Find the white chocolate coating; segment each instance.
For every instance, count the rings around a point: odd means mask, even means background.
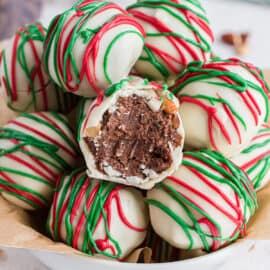
[[[94,97],[105,89],[110,85],[119,81],[127,76],[138,58],[142,50],[144,41],[144,33],[142,27],[120,7],[113,3],[96,1],[81,1],[76,4],[71,9],[56,17],[48,30],[44,55],[45,65],[50,76],[56,83],[67,91],[86,97]],[[80,24],[81,20],[85,23]]]
[[[0,62],[0,94],[10,109],[18,112],[53,111],[65,112],[70,110],[75,102],[75,98],[65,93],[48,79],[49,78],[42,66],[43,43],[46,33],[46,29],[39,24],[29,25],[19,29],[13,37],[5,42],[5,47],[1,53]]]
[[[197,60],[206,61],[210,58],[211,47],[213,42],[213,33],[209,27],[209,23],[204,10],[200,3],[197,1],[178,0],[174,1],[166,0],[161,1],[139,1],[128,8],[128,12],[136,18],[143,27],[147,35],[143,52],[140,58],[135,64],[135,68],[138,74],[154,80],[171,82],[185,67],[189,62]]]
[[[137,77],[135,77],[130,79],[124,80],[112,87],[112,89],[116,89],[110,96],[104,97],[101,102],[99,98],[94,101],[90,108],[86,117],[85,117],[81,126],[79,141],[80,147],[86,162],[89,176],[99,179],[108,180],[138,187],[144,189],[150,189],[157,183],[163,180],[167,176],[173,173],[177,168],[181,162],[182,158],[182,152],[184,141],[184,132],[179,114],[175,112],[180,124],[177,130],[182,139],[180,145],[176,147],[171,146],[172,163],[168,169],[160,173],[156,173],[156,172],[147,168],[144,168],[145,178],[136,176],[132,177],[126,177],[119,172],[115,170],[110,166],[106,166],[106,174],[99,170],[96,165],[95,159],[87,144],[83,138],[87,136],[86,134],[88,127],[99,127],[102,121],[104,113],[107,111],[112,112],[118,109],[115,106],[119,97],[126,97],[134,95],[142,97],[147,101],[148,105],[153,111],[158,110],[161,108],[163,102],[158,95],[156,91],[160,92],[172,101],[177,108],[179,108],[179,104],[177,98],[168,91],[159,89],[158,90],[157,86]]]
[[[80,134],[81,126],[84,120],[87,116],[89,110],[91,106],[94,101],[94,99],[86,98],[81,98],[83,99],[79,102],[77,110],[78,113],[77,114],[76,121],[78,134],[79,132]]]
[[[53,190],[57,178],[64,172],[76,166],[78,157],[78,149],[70,127],[65,117],[57,113],[39,112],[40,113],[24,114],[8,123],[1,129],[0,140],[1,149],[0,154],[0,184],[1,194],[4,198],[22,208],[32,210],[48,206],[52,198]]]
[[[264,124],[256,135],[252,139],[248,147],[247,147],[239,154],[235,156],[231,159],[234,163],[245,171],[249,176],[253,183],[254,187],[256,191],[260,190],[268,184],[270,180],[270,128],[268,124]]]
[[[243,172],[217,152],[207,151],[199,152],[185,152],[182,164],[176,172],[170,177],[148,192],[147,197],[148,204],[150,205],[150,213],[151,223],[156,233],[173,246],[183,249],[197,250],[195,249],[215,250],[232,241],[238,238],[240,234],[244,234],[246,224],[256,208],[256,194],[252,187],[252,184]]]
[[[185,146],[188,149],[212,149],[220,152],[227,157],[233,156],[241,152],[249,143],[252,138],[258,131],[261,125],[268,117],[269,105],[267,96],[269,92],[267,85],[262,76],[259,70],[252,66],[234,59],[230,59],[211,62],[208,64],[199,63],[190,65],[183,75],[179,76],[172,90],[178,97],[181,105],[179,111],[182,118],[186,135]]]
[[[148,210],[144,199],[141,193],[135,189],[125,186],[118,185],[89,178],[84,169],[74,170],[70,176],[63,177],[58,184],[58,188],[49,214],[47,225],[49,231],[54,240],[63,241],[75,248],[80,250],[93,256],[97,256],[101,255],[118,259],[122,259],[126,256],[142,243],[146,235],[148,223]],[[69,224],[65,221],[70,220]]]

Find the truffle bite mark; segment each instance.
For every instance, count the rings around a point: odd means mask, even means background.
[[[160,102],[160,108],[151,106],[146,98],[136,95],[125,97],[120,97],[114,107],[106,111],[103,117],[99,131],[95,132],[90,132],[84,139],[95,159],[97,168],[103,173],[108,175],[116,173],[125,178],[133,177],[146,178],[160,173],[166,170],[171,166],[173,161],[172,150],[181,144],[182,138],[178,131],[180,123],[179,119],[176,113],[170,105],[170,100],[165,97],[167,100]]]

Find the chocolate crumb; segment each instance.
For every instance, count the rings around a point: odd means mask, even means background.
[[[103,116],[101,127],[101,131],[97,137],[94,138],[86,136],[84,139],[95,159],[97,169],[106,174],[106,167],[111,169],[120,173],[122,178],[133,177],[147,178],[150,174],[149,170],[153,171],[158,174],[168,169],[173,162],[169,143],[175,148],[181,144],[182,138],[177,129],[179,128],[180,122],[176,114],[168,113],[161,109],[156,112],[151,110],[144,98],[136,95],[126,97],[120,97],[117,102],[115,111],[111,113],[108,110]]]

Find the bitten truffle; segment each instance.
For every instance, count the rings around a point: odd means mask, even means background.
[[[113,86],[106,90],[105,95],[97,98],[90,107],[86,116],[82,121],[79,139],[81,149],[85,158],[88,169],[89,176],[101,179],[118,182],[139,187],[145,189],[150,189],[156,183],[163,180],[167,176],[173,173],[178,167],[181,162],[184,139],[184,134],[181,120],[178,112],[179,108],[179,104],[177,98],[171,93],[158,84],[141,79],[137,77],[130,77]]]
[[[136,73],[144,77],[147,77],[153,80],[170,82],[174,80],[179,73],[192,61],[209,61],[211,49],[214,37],[205,11],[201,4],[198,0],[140,0],[128,8],[128,12],[142,25],[146,33],[145,45],[141,55],[135,65]]]

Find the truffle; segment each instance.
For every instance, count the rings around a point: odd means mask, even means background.
[[[182,149],[184,141],[184,134],[180,117],[178,111],[179,104],[177,98],[171,93],[154,82],[149,82],[136,77],[130,77],[113,86],[106,90],[104,96],[99,96],[92,104],[88,111],[87,115],[82,122],[79,139],[81,149],[85,158],[88,169],[89,176],[101,179],[118,182],[125,184],[139,187],[145,189],[150,189],[156,183],[163,180],[167,176],[174,172],[181,162],[182,156]]]
[[[209,25],[208,19],[204,9],[198,0],[188,1],[190,0],[141,0],[136,3],[128,7],[128,11],[143,27],[146,33],[145,45],[142,53],[135,65],[136,72],[140,75],[147,77],[153,80],[164,81],[168,83],[174,80],[177,75],[192,61],[209,61],[211,49],[214,38],[212,31]]]
[[[70,127],[66,118],[60,114],[51,112],[37,112],[30,114],[24,114],[0,128],[0,192],[3,197],[12,203],[29,210],[33,210],[48,207],[51,201],[55,184],[57,179],[63,172],[68,171],[75,167],[78,159],[78,148]]]
[[[128,75],[139,56],[143,47],[145,34],[143,29],[140,24],[135,21],[135,19],[128,15],[126,11],[114,3],[89,0],[78,1],[73,7],[54,18],[49,27],[45,43],[44,62],[48,73],[53,80],[62,88],[69,92],[86,97],[94,97],[112,84],[124,78]]]
[[[198,152],[184,152],[182,164],[176,172],[147,193],[147,199],[150,209],[150,218],[152,226],[156,233],[173,246],[183,249],[190,250],[203,249],[206,251],[214,251],[235,240],[239,237],[245,235],[246,225],[250,218],[254,213],[257,206],[257,201],[256,194],[253,188],[252,183],[245,173],[219,153],[214,151],[206,150]]]
[[[180,114],[182,118],[186,136],[185,147],[189,149],[211,149],[222,153],[227,157],[231,157],[241,152],[249,143],[252,138],[258,131],[263,122],[267,122],[269,111],[269,89],[261,71],[253,65],[241,61],[237,59],[229,59],[227,60],[214,60],[208,63],[198,62],[190,64],[184,72],[179,75],[174,86],[171,89],[174,94],[178,96],[180,103]]]
[[[59,179],[48,219],[47,226],[49,233],[55,241],[63,241],[74,248],[93,256],[101,255],[107,257],[121,260],[131,252],[143,242],[146,235],[148,224],[148,216],[147,207],[144,199],[141,193],[136,189],[122,185],[93,179],[88,177],[84,169],[77,169],[70,174]]]
[[[38,23],[33,25],[27,25],[19,29],[13,37],[5,42],[5,46],[3,50],[0,54],[0,93],[10,109],[19,112],[49,111],[68,112],[71,110],[76,103],[77,98],[69,94],[65,94],[61,89],[51,82],[42,65],[43,44],[47,30],[40,24]]]
[[[249,176],[253,183],[254,187],[256,191],[260,190],[268,184],[270,180],[270,128],[269,124],[263,124],[259,131],[252,139],[250,143],[241,153],[236,155],[231,159],[234,163],[245,171]]]

